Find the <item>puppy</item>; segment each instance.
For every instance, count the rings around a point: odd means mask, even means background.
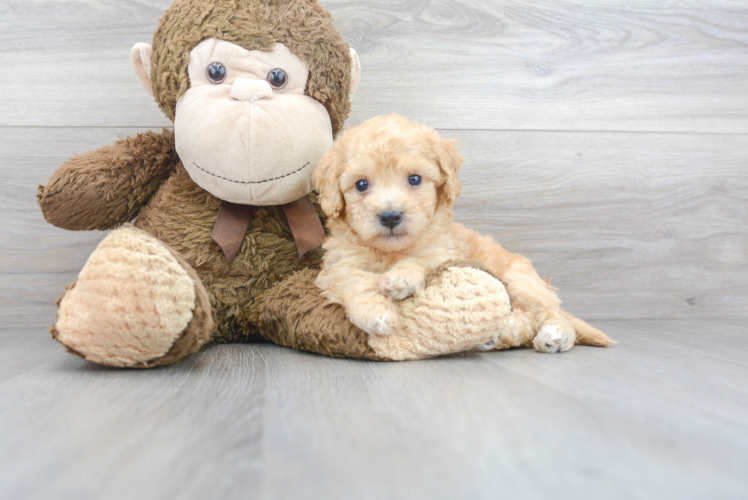
[[[423,290],[426,273],[447,261],[455,259],[468,259],[482,262],[504,282],[513,306],[512,327],[515,338],[531,339],[536,350],[543,352],[561,352],[571,348],[580,332],[591,345],[605,345],[610,342],[604,334],[562,310],[553,288],[541,279],[527,258],[507,251],[491,239],[453,222],[452,206],[460,191],[458,175],[463,159],[456,149],[453,141],[442,138],[437,131],[394,114],[368,120],[358,127],[349,129],[339,137],[331,151],[322,158],[314,174],[314,180],[322,209],[327,214],[330,236],[324,244],[326,251],[322,269],[316,281],[324,296],[331,302],[343,305],[351,322],[369,334],[387,335],[395,332],[401,327],[396,301]],[[489,350],[497,339],[484,346]]]

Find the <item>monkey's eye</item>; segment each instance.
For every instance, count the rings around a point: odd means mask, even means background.
[[[227,74],[227,70],[224,64],[217,62],[213,62],[208,66],[207,71],[207,76],[210,81],[215,84],[219,84],[226,80]]]
[[[419,186],[422,182],[422,177],[418,175],[410,175],[408,179],[408,184],[411,186],[415,187]]]
[[[267,81],[275,90],[279,90],[286,86],[288,80],[286,72],[279,68],[277,68],[270,71],[267,76]]]
[[[369,186],[368,180],[362,179],[355,183],[355,187],[358,192],[362,193],[368,190]]]

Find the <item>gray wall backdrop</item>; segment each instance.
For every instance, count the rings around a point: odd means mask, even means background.
[[[462,175],[464,191],[455,211],[458,220],[493,236],[511,250],[530,256],[544,277],[551,277],[568,309],[589,320],[665,318],[738,318],[748,316],[748,6],[740,1],[593,1],[380,0],[372,2],[325,0],[338,26],[361,57],[363,78],[349,126],[375,115],[396,112],[441,129],[445,135],[459,138],[466,161]],[[45,223],[35,202],[35,191],[66,158],[146,129],[171,126],[138,83],[130,67],[128,52],[136,41],[150,41],[152,32],[170,0],[5,0],[0,2],[0,156],[5,177],[0,186],[0,321],[7,327],[33,328],[41,338],[54,317],[54,300],[73,279],[103,235],[63,231]]]

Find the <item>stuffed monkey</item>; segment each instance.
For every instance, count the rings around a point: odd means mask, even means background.
[[[74,354],[103,365],[146,368],[174,363],[211,342],[244,342],[263,338],[284,345],[328,355],[376,359],[416,359],[469,349],[494,339],[511,317],[511,308],[501,282],[476,266],[458,262],[439,270],[430,278],[429,294],[402,303],[407,330],[399,337],[371,338],[348,323],[340,307],[324,303],[312,282],[320,264],[320,245],[325,235],[311,184],[311,172],[344,124],[361,72],[357,57],[334,28],[330,15],[314,0],[175,0],[161,20],[151,46],[137,43],[130,56],[139,80],[174,124],[175,129],[139,134],[67,161],[38,192],[39,204],[48,223],[71,230],[113,230],[94,251],[77,279],[62,295],[52,335]],[[515,327],[502,341],[505,347],[526,344],[529,333]]]
[[[336,308],[321,304],[316,289],[297,284],[320,266],[320,244],[325,236],[311,183],[312,170],[343,126],[361,73],[358,59],[332,24],[331,15],[313,0],[176,0],[163,16],[153,38],[153,46],[136,44],[130,58],[143,85],[174,124],[174,130],[139,134],[67,161],[38,192],[39,203],[47,222],[71,230],[114,230],[99,244],[74,283],[62,295],[52,335],[73,353],[99,364],[123,367],[151,367],[173,363],[210,342],[245,342],[265,337],[278,343],[330,355],[382,359],[424,357],[469,348],[486,341],[486,333],[430,348],[415,346],[375,350],[366,335],[351,326]],[[312,302],[326,319],[296,306]],[[272,306],[262,310],[260,296],[272,291],[265,302]],[[297,281],[283,282],[293,275]]]

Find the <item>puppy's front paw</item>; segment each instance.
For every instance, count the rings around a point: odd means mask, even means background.
[[[396,333],[401,327],[399,313],[394,305],[388,306],[376,304],[369,307],[365,310],[350,316],[351,322],[367,333],[373,335],[390,335]]]
[[[423,273],[413,270],[398,270],[385,273],[381,277],[379,281],[379,292],[396,300],[402,300],[418,291],[423,285],[425,277]]]
[[[556,324],[546,324],[540,330],[533,341],[534,348],[539,352],[554,353],[567,351],[573,347],[575,340],[575,333],[573,329],[570,325]]]

